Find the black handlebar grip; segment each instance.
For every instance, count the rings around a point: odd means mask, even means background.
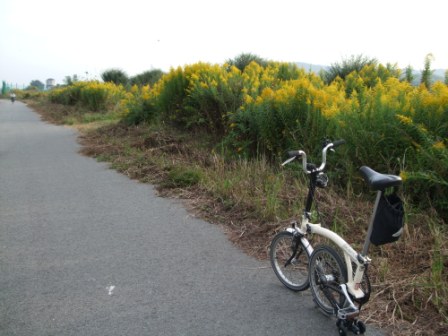
[[[288,151],[288,158],[296,157],[301,155],[301,154],[299,150],[294,150],[296,151]]]
[[[346,143],[346,141],[342,139],[338,140],[337,140],[333,142],[333,148],[335,148]]]

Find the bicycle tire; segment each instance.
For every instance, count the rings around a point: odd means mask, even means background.
[[[308,252],[299,237],[295,238],[292,232],[286,231],[282,231],[275,236],[271,242],[269,254],[272,267],[277,277],[284,286],[293,291],[301,291],[306,290],[309,286],[309,257]],[[294,256],[293,255],[295,244],[297,244],[297,250]]]
[[[336,313],[338,308],[343,308],[346,300],[344,295],[341,290],[339,285],[347,282],[347,272],[345,264],[339,253],[332,247],[325,245],[319,245],[314,251],[310,259],[310,267],[309,271],[310,277],[310,287],[313,298],[319,308],[327,315],[332,315]]]

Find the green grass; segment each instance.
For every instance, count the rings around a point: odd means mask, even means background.
[[[197,169],[189,167],[184,167],[179,166],[175,167],[172,167],[168,173],[166,180],[162,182],[162,186],[168,188],[183,188],[190,187],[196,185],[200,182],[201,178],[201,172]]]

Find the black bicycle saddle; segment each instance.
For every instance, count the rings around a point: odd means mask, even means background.
[[[389,187],[394,187],[398,186],[402,184],[402,180],[400,176],[379,173],[370,168],[371,167],[363,166],[359,169],[364,179],[369,185],[372,189],[377,191],[379,190],[383,190]]]

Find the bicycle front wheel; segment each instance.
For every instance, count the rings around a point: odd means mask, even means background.
[[[286,231],[284,231],[277,234],[273,239],[270,246],[270,252],[269,252],[271,264],[276,275],[281,282],[289,289],[293,291],[303,291],[309,287],[309,255],[300,238],[301,237],[294,237],[293,233]]]
[[[338,252],[330,246],[322,245],[315,249],[311,256],[309,269],[310,275],[310,284],[311,290],[314,300],[318,306],[325,314],[330,315],[335,314],[337,310],[343,308],[345,303],[345,297],[339,285],[347,282],[347,272],[345,264]]]

